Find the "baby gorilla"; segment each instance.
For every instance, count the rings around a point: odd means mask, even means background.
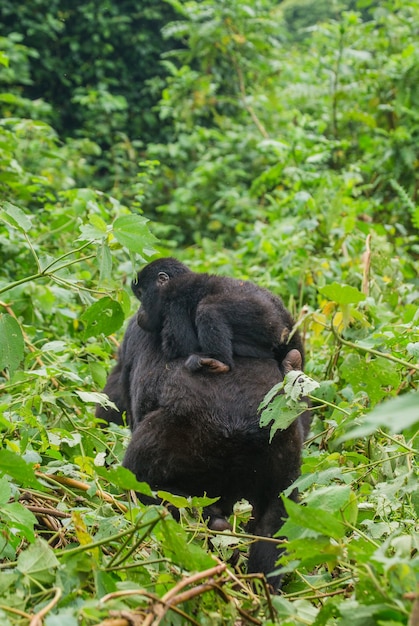
[[[163,354],[170,360],[182,357],[187,358],[185,365],[191,371],[198,371],[202,368],[217,373],[227,372],[234,367],[234,357],[273,358],[281,365],[287,353],[293,348],[303,354],[302,342],[298,333],[290,334],[294,325],[294,321],[280,299],[264,289],[248,281],[213,275],[196,273],[174,258],[169,257],[153,261],[141,270],[132,285],[133,293],[142,302],[137,317],[139,326],[148,332],[160,334]]]

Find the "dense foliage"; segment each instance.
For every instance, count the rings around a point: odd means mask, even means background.
[[[417,155],[419,95],[419,7],[415,1],[326,3],[217,0],[154,2],[48,3],[38,0],[33,3],[2,2],[3,23],[0,40],[0,250],[0,436],[0,618],[4,625],[63,626],[106,624],[310,624],[314,626],[419,626],[418,488],[419,360],[419,160]],[[143,507],[127,490],[145,490],[119,464],[130,433],[123,427],[100,428],[93,413],[126,321],[134,309],[128,286],[134,269],[156,250],[177,255],[196,269],[251,279],[281,295],[297,319],[306,342],[307,364],[303,390],[317,407],[298,485],[304,507],[287,500],[287,551],[278,564],[286,573],[282,595],[273,597],[261,579],[244,576],[248,535],[242,530],[250,512],[244,502],[237,505],[230,533],[211,533],[200,520],[204,498],[184,499],[163,493],[164,499],[181,507],[181,524],[176,524],[164,507]],[[282,428],[298,402],[291,379],[261,418],[275,428]],[[237,546],[241,554],[237,572],[223,563]]]

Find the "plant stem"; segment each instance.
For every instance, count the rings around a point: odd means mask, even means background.
[[[317,406],[317,408],[321,408],[324,404],[332,408],[342,412],[347,416],[351,416],[351,413],[345,409],[342,408],[333,403],[326,401],[327,400],[317,398],[317,397],[307,393],[307,397],[311,400],[317,403],[321,403]]]
[[[378,357],[381,357],[399,364],[409,369],[414,369],[419,372],[419,364],[412,363],[396,357],[389,353],[381,352],[372,348],[368,348],[344,339],[338,333],[335,328],[332,319],[332,331],[337,340],[343,345],[350,347],[354,349],[362,352],[371,354]]]
[[[56,259],[52,261],[44,268],[43,269],[43,273],[47,273],[49,269],[59,262],[63,259],[73,254],[75,254],[90,246],[94,241],[90,240],[81,246],[62,255]],[[68,264],[64,264],[54,271],[58,271],[64,267],[67,267]],[[90,258],[92,257],[88,257],[86,258]],[[72,262],[76,262],[76,260]]]

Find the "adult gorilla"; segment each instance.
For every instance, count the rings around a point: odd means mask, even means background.
[[[104,390],[126,416],[133,433],[122,464],[141,481],[148,482],[154,490],[162,489],[180,495],[205,495],[221,498],[207,510],[210,529],[228,528],[225,518],[231,514],[235,502],[244,497],[253,506],[253,514],[247,530],[257,536],[272,537],[279,529],[286,514],[280,495],[299,476],[301,451],[309,425],[309,417],[307,413],[295,420],[286,430],[277,431],[271,443],[269,429],[260,427],[258,406],[268,391],[283,378],[283,372],[302,368],[302,355],[297,349],[289,350],[279,368],[276,358],[234,357],[234,368],[217,376],[205,365],[196,372],[185,366],[184,357],[168,360],[161,346],[160,331],[147,331],[140,327],[136,316],[130,321],[120,348],[118,362],[110,374]],[[251,544],[247,571],[268,574],[274,570],[279,553],[275,543],[261,539]],[[98,406],[97,416],[108,420],[117,421],[117,413]],[[278,575],[267,578],[276,590],[281,582]]]

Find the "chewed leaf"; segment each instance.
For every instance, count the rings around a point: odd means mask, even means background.
[[[16,370],[24,355],[24,342],[22,332],[19,323],[9,314],[0,315],[0,370],[7,368],[11,375]]]
[[[80,318],[85,324],[84,336],[87,338],[91,336],[96,336],[102,333],[108,335],[118,330],[123,323],[124,319],[124,314],[120,304],[116,301],[107,296],[97,301],[84,312]]]
[[[307,395],[312,391],[320,386],[318,382],[309,377],[301,371],[293,370],[286,375],[284,389],[285,395],[297,402],[302,396]]]

